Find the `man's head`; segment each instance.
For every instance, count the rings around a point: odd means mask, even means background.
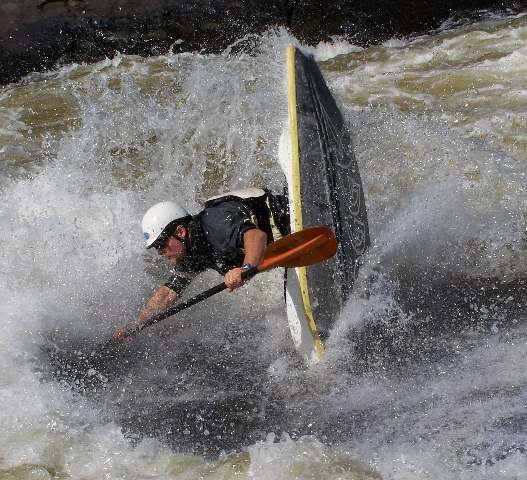
[[[142,225],[146,248],[155,248],[159,253],[167,258],[171,264],[176,264],[186,253],[189,233],[188,226],[191,216],[186,209],[173,202],[160,202],[149,209],[145,214],[143,218]]]

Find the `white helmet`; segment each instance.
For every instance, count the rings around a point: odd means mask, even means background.
[[[143,234],[146,246],[146,248],[151,248],[153,245],[159,238],[169,224],[177,220],[189,219],[190,215],[188,211],[174,202],[167,201],[158,203],[151,207],[145,214],[142,221]]]

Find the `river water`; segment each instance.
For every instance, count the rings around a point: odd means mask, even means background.
[[[250,184],[280,190],[284,181],[278,165],[278,143],[286,122],[285,47],[298,41],[282,30],[245,38],[219,55],[185,54],[144,58],[120,55],[93,65],[70,65],[0,88],[1,279],[0,470],[1,479],[232,479],[527,479],[527,373],[526,256],[527,88],[527,16],[481,15],[476,20],[453,19],[429,35],[360,48],[342,39],[311,48],[351,127],[365,188],[372,241],[352,297],[330,336],[327,356],[321,364],[306,370],[293,352],[283,309],[281,272],[261,275],[237,293],[220,295],[144,332],[134,343],[114,352],[103,346],[114,327],[133,318],[154,287],[166,278],[166,266],[142,246],[140,219],[152,202],[177,198],[195,212],[205,197]],[[209,272],[191,288],[195,293],[221,280]]]

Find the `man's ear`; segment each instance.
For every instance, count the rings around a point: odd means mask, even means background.
[[[182,225],[178,225],[176,228],[175,232],[176,236],[182,239],[186,237],[187,231],[186,227],[185,227]]]

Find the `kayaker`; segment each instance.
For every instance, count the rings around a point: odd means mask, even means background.
[[[242,272],[262,262],[266,245],[289,232],[288,198],[283,195],[275,195],[266,190],[255,188],[248,188],[227,193],[210,199],[205,202],[204,209],[196,215],[191,215],[186,209],[174,202],[166,201],[152,206],[143,217],[142,226],[146,249],[155,248],[160,255],[164,257],[172,268],[171,275],[166,283],[154,291],[136,321],[117,328],[112,337],[115,342],[127,340],[126,331],[138,326],[155,314],[164,311],[172,306],[184,290],[198,274],[208,269],[213,269],[224,275],[225,284],[231,292],[243,285]]]

